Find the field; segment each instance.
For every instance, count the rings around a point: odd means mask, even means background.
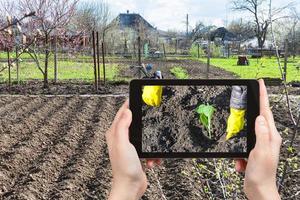
[[[234,73],[242,78],[261,78],[266,77],[277,78],[281,78],[281,77],[275,57],[269,58],[265,57],[261,59],[249,58],[250,64],[249,66],[237,66],[237,57],[233,57],[228,59],[226,58],[211,58],[211,65],[215,66],[230,72]],[[298,57],[294,60],[290,57],[287,66],[287,82],[296,81],[300,81],[300,58]],[[206,63],[208,59],[204,58],[201,58],[200,61]],[[282,68],[284,63],[282,58],[281,63]]]
[[[10,95],[6,84],[0,83],[0,199],[106,199],[111,183],[111,168],[109,162],[104,134],[109,127],[116,112],[127,96],[129,85],[125,82],[115,83],[111,82],[106,87],[101,86],[99,94],[94,93],[92,82],[60,82],[56,84],[51,84],[48,90],[43,90],[41,81],[32,81],[19,86],[14,85],[11,89]],[[235,172],[233,160],[227,159],[165,159],[161,166],[151,170],[146,170],[149,182],[148,189],[142,200],[179,199],[246,199],[242,191],[244,175]],[[278,172],[278,178],[282,176],[283,162],[287,159],[289,166],[282,193],[282,199],[298,199],[300,187],[299,182],[299,151],[300,140],[297,136],[293,150],[288,147],[292,132],[292,125],[287,112],[286,103],[281,97],[282,87],[267,87],[270,94],[271,104],[277,126],[283,138],[283,144]],[[166,78],[176,78],[170,71],[173,67],[180,67],[185,69],[190,78],[205,78],[205,65],[195,61],[172,60],[164,61],[151,61],[156,69],[160,69]],[[128,68],[133,62],[124,60],[118,67],[118,74],[121,79],[133,79],[132,71]],[[233,74],[212,66],[210,78],[236,78]],[[299,89],[290,87],[293,113],[300,102]],[[287,158],[287,153],[291,151],[291,157]]]
[[[226,122],[229,116],[229,104],[231,92],[231,87],[227,86],[209,87],[198,87],[177,86],[173,87],[163,87],[162,104],[158,107],[151,107],[145,104],[144,104],[142,109],[143,115],[142,120],[143,128],[142,151],[147,152],[246,152],[246,141],[245,132],[243,131],[238,136],[227,141],[225,139]],[[199,121],[199,115],[196,110],[200,104],[206,104],[208,103],[213,106],[215,110],[212,119],[211,134]]]

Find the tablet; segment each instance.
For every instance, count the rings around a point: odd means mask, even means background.
[[[257,80],[244,80],[240,79],[236,80],[207,80],[187,79],[183,80],[173,79],[140,79],[130,81],[130,94],[129,102],[132,113],[132,122],[130,127],[129,136],[130,141],[135,147],[140,158],[200,158],[217,157],[244,158],[248,156],[255,143],[255,134],[254,130],[255,120],[259,113],[259,86]]]

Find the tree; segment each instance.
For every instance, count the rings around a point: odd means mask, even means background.
[[[259,48],[263,48],[266,38],[270,24],[270,22],[268,19],[268,14],[264,4],[265,0],[232,0],[233,10],[249,12],[253,19],[253,20],[255,27],[255,35],[257,39]],[[288,8],[292,6],[292,4],[286,4],[288,5],[282,7],[273,9],[272,14],[272,21],[274,21],[287,16],[281,16],[282,12],[283,11]]]
[[[202,40],[206,40],[208,39],[211,32],[212,31],[217,28],[215,27],[217,26],[211,25],[206,26],[204,23],[200,22],[198,22],[195,27],[192,31],[192,33],[191,33],[193,41],[200,40],[198,39]]]
[[[19,7],[20,11],[24,13],[28,13],[34,11],[36,14],[35,18],[31,19],[30,22],[31,31],[35,32],[37,29],[40,34],[43,41],[44,53],[45,57],[43,70],[38,63],[38,67],[42,73],[44,77],[44,87],[47,88],[48,86],[48,69],[50,53],[50,44],[51,36],[58,33],[53,33],[56,29],[60,28],[64,28],[64,26],[68,24],[75,13],[75,10],[78,0],[19,0]],[[34,50],[30,52],[33,58],[37,58]],[[37,62],[41,62],[38,59]]]
[[[297,46],[300,44],[296,42],[298,41],[297,40],[296,37],[297,39],[296,35],[297,36],[296,32],[297,24],[299,23],[300,19],[300,14],[295,7],[292,7],[290,10],[291,14],[290,19],[291,17],[292,25],[291,29],[292,41],[292,50],[293,58],[294,60],[296,56]]]
[[[108,22],[110,21],[111,17],[111,13],[109,5],[104,1],[102,0],[98,0],[100,1],[92,1],[82,2],[78,4],[76,14],[74,20],[75,25],[76,23],[77,29],[77,30],[81,30],[87,33],[91,33],[91,31],[97,31],[101,33],[103,38],[108,27]]]
[[[229,31],[233,33],[237,36],[239,41],[243,42],[255,37],[255,27],[251,24],[243,21],[242,18],[241,19],[234,21],[233,21],[229,24],[227,28],[228,30]]]

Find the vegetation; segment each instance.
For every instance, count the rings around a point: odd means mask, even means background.
[[[207,105],[203,104],[201,104],[197,109],[196,111],[199,115],[199,119],[200,123],[202,123],[207,130],[209,134],[210,140],[211,138],[211,122],[215,109],[214,107],[208,104]]]
[[[176,78],[181,79],[185,79],[189,78],[187,70],[181,67],[172,67],[174,68],[170,69],[170,71]]]
[[[265,57],[261,59],[251,58],[249,60],[251,65],[247,66],[238,66],[237,63],[237,57],[233,57],[228,59],[226,58],[211,58],[211,65],[224,69],[227,71],[232,72],[242,78],[260,78],[264,77],[277,78],[281,78],[280,72],[277,66],[276,60],[274,57],[270,58]],[[287,65],[287,82],[296,81],[300,81],[300,71],[298,67],[300,61],[300,57],[298,57],[294,59],[296,60],[290,60]],[[201,63],[202,62],[207,62],[206,58],[200,58]],[[283,59],[282,61],[282,67],[283,65]]]
[[[58,67],[58,79],[61,80],[74,80],[74,79],[87,81],[91,81],[94,79],[93,64],[91,63],[82,63],[67,61],[60,61]],[[43,80],[43,76],[37,68],[35,64],[31,62],[20,62],[20,80],[23,81],[35,79]],[[106,76],[107,80],[112,81],[110,80],[115,80],[118,75],[119,69],[116,64],[106,64]],[[49,62],[49,79],[52,80],[54,79],[54,71],[53,62]],[[7,69],[0,74],[0,82],[6,81],[8,78],[8,74]],[[12,68],[12,78],[16,77],[16,68]],[[101,65],[100,72],[102,78],[103,75],[103,69]]]

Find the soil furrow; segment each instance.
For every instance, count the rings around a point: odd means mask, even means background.
[[[45,99],[39,98],[34,98],[38,100],[36,100],[30,101],[33,102],[26,105],[20,113],[16,114],[12,114],[11,117],[5,116],[4,118],[0,119],[0,157],[4,150],[7,151],[8,145],[15,146],[11,144],[13,143],[24,140],[21,138],[27,137],[26,132],[24,134],[24,130],[30,130],[31,127],[28,126],[27,122],[31,122],[32,119],[37,120],[38,119],[37,114],[42,114],[44,110],[43,110],[49,102],[48,103]],[[9,120],[7,119],[11,119],[14,118],[13,120]],[[22,134],[19,133],[22,132]]]
[[[52,145],[53,141],[51,141],[52,135],[56,135],[60,133],[60,128],[63,128],[65,123],[67,123],[68,119],[77,113],[73,112],[71,113],[71,108],[77,105],[78,109],[82,104],[75,99],[74,100],[70,100],[66,106],[57,107],[57,109],[50,107],[50,109],[44,112],[48,114],[46,119],[39,120],[40,124],[28,134],[28,138],[13,152],[9,156],[1,157],[0,168],[1,187],[2,193],[6,193],[3,195],[10,195],[13,191],[14,187],[20,183],[22,178],[28,175],[30,167],[35,164],[35,159],[37,159],[42,152],[47,152],[48,146]]]
[[[4,117],[0,120],[4,122],[11,121],[15,123],[20,121],[25,118],[25,119],[32,114],[33,111],[38,110],[38,109],[46,104],[48,100],[49,99],[24,97],[26,104],[16,111],[7,113],[7,115],[3,116]],[[2,126],[6,124],[7,123],[1,123],[0,126]],[[13,123],[12,126],[14,125]]]
[[[33,198],[44,199],[54,181],[58,178],[59,173],[67,160],[72,154],[78,144],[82,134],[85,134],[85,127],[90,123],[93,110],[91,104],[93,104],[91,100],[89,100],[84,102],[78,109],[74,109],[77,113],[72,118],[68,120],[64,127],[57,129],[58,134],[54,136],[51,140],[52,145],[48,147],[47,151],[44,151],[35,161],[35,166],[30,169],[29,172],[30,174],[26,177],[24,177],[24,182],[22,181],[23,184],[19,184],[18,186],[14,188],[15,194],[10,195],[8,199],[12,199]]]
[[[162,184],[162,188],[163,192],[167,199],[173,200],[195,199],[199,198],[200,194],[200,190],[197,188],[201,186],[191,180],[191,169],[189,166],[193,165],[191,160],[177,159],[169,159],[164,161],[162,168],[162,170],[158,172],[158,176]],[[172,176],[175,174],[176,174],[176,176]],[[171,176],[172,173],[173,175]]]
[[[26,102],[24,98],[20,98],[8,104],[3,105],[5,106],[0,107],[0,118],[4,118],[2,117],[6,115],[9,113],[17,112],[18,110],[22,108],[22,107]]]
[[[111,170],[107,147],[105,139],[105,132],[107,131],[113,120],[114,116],[124,101],[124,98],[114,98],[111,103],[107,106],[106,110],[112,113],[108,119],[107,119],[102,122],[106,126],[102,126],[101,135],[103,143],[97,158],[98,162],[97,163],[97,167],[94,173],[93,177],[85,181],[86,188],[85,195],[84,199],[107,199],[108,193],[110,189],[111,179]]]
[[[11,104],[18,98],[5,97],[1,97],[0,100],[0,108],[6,105]]]
[[[86,190],[84,182],[92,177],[96,169],[103,146],[105,146],[105,142],[103,137],[104,131],[108,125],[103,123],[103,121],[109,121],[112,117],[112,113],[107,108],[111,102],[107,99],[103,100],[98,98],[98,101],[93,112],[93,121],[86,128],[85,134],[83,134],[80,140],[78,145],[75,150],[73,155],[69,158],[58,178],[54,187],[55,189],[50,192],[48,198],[53,199],[68,199],[72,198],[77,199],[82,199],[86,193],[82,192]]]
[[[0,158],[13,154],[17,153],[19,148],[25,145],[31,139],[33,134],[38,131],[41,126],[45,125],[45,121],[50,118],[67,103],[66,100],[61,99],[55,100],[52,98],[46,102],[38,108],[36,106],[34,109],[30,114],[30,115],[25,118],[20,119],[18,122],[10,124],[8,123],[4,126],[0,122],[0,127],[3,126],[5,131],[0,135]]]

